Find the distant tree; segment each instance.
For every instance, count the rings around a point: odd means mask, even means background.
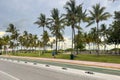
[[[26,31],[24,31],[23,34],[23,45],[27,50],[28,48],[29,41],[27,40],[29,40],[28,36],[28,32]]]
[[[6,31],[7,32],[11,33],[10,38],[11,39],[10,42],[10,48],[12,48],[12,50],[16,50],[14,49],[17,47],[18,41],[17,40],[19,36],[19,32],[18,34],[19,29],[18,31],[15,26],[13,24],[9,24],[9,26]],[[13,52],[14,52],[15,51],[13,51]]]
[[[33,35],[33,46],[35,49],[35,51],[38,46],[37,43],[38,42],[38,38],[37,35]]]
[[[99,31],[98,33],[99,27],[99,22],[105,20],[106,20],[111,16],[108,12],[104,12],[106,8],[105,7],[101,7],[100,4],[97,4],[93,6],[92,9],[94,10],[91,11],[90,9],[90,15],[92,16],[89,17],[90,21],[88,25],[89,26],[94,23],[98,24],[97,25],[97,34],[99,37]],[[99,41],[97,41],[98,51],[97,50],[98,53],[97,54],[99,55],[99,49],[100,49],[99,45]]]
[[[77,49],[77,55],[79,52],[79,50],[83,50],[85,48],[85,44],[84,40],[85,40],[84,36],[81,31],[80,32],[79,30],[77,35],[75,35],[75,40],[74,40],[76,45],[75,46],[76,51]]]
[[[103,39],[102,43],[104,46],[104,53],[106,50],[107,38],[107,32],[108,32],[107,28],[105,24],[101,24],[101,27],[100,32]]]
[[[42,37],[42,42],[44,43],[43,48],[44,46],[44,52],[42,53],[44,53],[46,49],[45,49],[48,44],[49,40],[49,35],[47,31],[44,31],[44,33]]]
[[[22,51],[24,44],[24,38],[21,34],[21,37],[20,35],[18,40],[20,44],[21,48]]]
[[[3,40],[4,39],[0,38],[0,51],[1,49],[0,53],[2,53],[2,52]]]
[[[7,48],[9,45],[10,38],[7,34],[7,36],[3,36],[2,38],[2,42],[4,50],[6,53],[7,55]]]
[[[92,33],[84,33],[84,36],[86,45],[88,45],[88,49],[90,52],[91,54],[91,44],[93,37],[91,34]]]
[[[120,42],[120,36],[117,35],[120,35],[120,19],[119,15],[120,17],[120,12],[115,12],[114,22],[112,23],[110,28],[108,29],[109,33],[107,34],[109,34],[108,39],[108,43],[110,44],[114,44],[115,46],[116,49],[118,44],[119,46]],[[119,52],[120,54],[120,51]]]

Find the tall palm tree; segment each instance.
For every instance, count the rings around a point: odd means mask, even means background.
[[[58,9],[56,8],[54,8],[51,12],[51,18],[49,18],[49,21],[51,22],[49,22],[51,26],[50,29],[53,36],[55,36],[56,40],[56,55],[57,53],[58,42],[59,36],[60,36],[62,35],[59,35],[63,33],[64,25],[63,26],[64,20],[60,14]]]
[[[88,25],[88,26],[94,23],[98,24],[97,25],[97,34],[99,37],[99,31],[98,33],[99,26],[99,22],[105,20],[106,20],[111,16],[108,12],[104,12],[106,8],[105,7],[101,7],[100,4],[97,4],[93,6],[92,7],[93,10],[91,11],[90,9],[89,13],[90,11],[90,18],[89,16],[90,21]],[[98,52],[97,50],[99,56],[99,42],[97,40]]]
[[[39,27],[43,27],[43,28],[43,32],[42,37],[45,31],[45,29],[44,28],[47,27],[48,24],[47,19],[45,15],[46,14],[41,13],[39,19],[38,17],[39,20],[34,23],[39,25]],[[43,44],[43,48],[45,49],[44,45],[46,44],[44,42]]]
[[[74,49],[74,42],[75,30],[76,26],[77,28],[76,22],[77,24],[77,14],[76,16],[77,12],[75,0],[71,0],[67,2],[64,8],[66,9],[67,13],[66,15],[67,23],[68,26],[71,26],[72,32],[72,49]],[[73,51],[70,53],[73,54]]]
[[[78,46],[82,48],[83,46],[84,48],[83,44],[83,41],[80,41],[79,43],[80,38],[83,39],[81,29],[82,31],[81,24],[80,26],[81,22],[87,22],[87,18],[86,9],[84,12],[83,9],[82,4],[81,4],[77,6],[76,7],[77,13],[76,13],[78,25],[77,26],[78,33],[77,37],[79,37],[75,39],[78,39],[77,44],[76,42],[75,46]],[[77,55],[78,53],[78,47],[77,49]],[[75,43],[75,42],[74,41],[74,43]]]

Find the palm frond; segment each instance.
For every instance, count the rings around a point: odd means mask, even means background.
[[[86,27],[88,27],[94,23],[95,23],[95,21],[91,21],[91,23],[90,21]]]

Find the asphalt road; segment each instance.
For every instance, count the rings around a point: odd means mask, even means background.
[[[103,80],[103,79],[99,77],[99,78],[94,77],[85,75],[79,75],[71,73],[65,72],[66,71],[61,72],[63,71],[58,71],[51,69],[50,70],[48,69],[43,68],[39,67],[38,67],[27,65],[14,63],[7,61],[0,60],[0,80]]]

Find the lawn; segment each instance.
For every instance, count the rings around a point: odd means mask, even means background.
[[[74,60],[78,60],[89,61],[102,62],[115,63],[120,63],[120,56],[118,55],[100,55],[98,56],[94,54],[79,54],[75,56]],[[33,52],[31,53],[17,53],[13,55],[15,56],[23,56],[34,57],[47,58],[52,58],[54,57],[50,54],[52,53],[47,53],[41,54]],[[55,56],[57,57],[55,58],[60,59],[70,59],[70,54],[63,54],[61,53]],[[10,54],[12,55],[14,54]]]

